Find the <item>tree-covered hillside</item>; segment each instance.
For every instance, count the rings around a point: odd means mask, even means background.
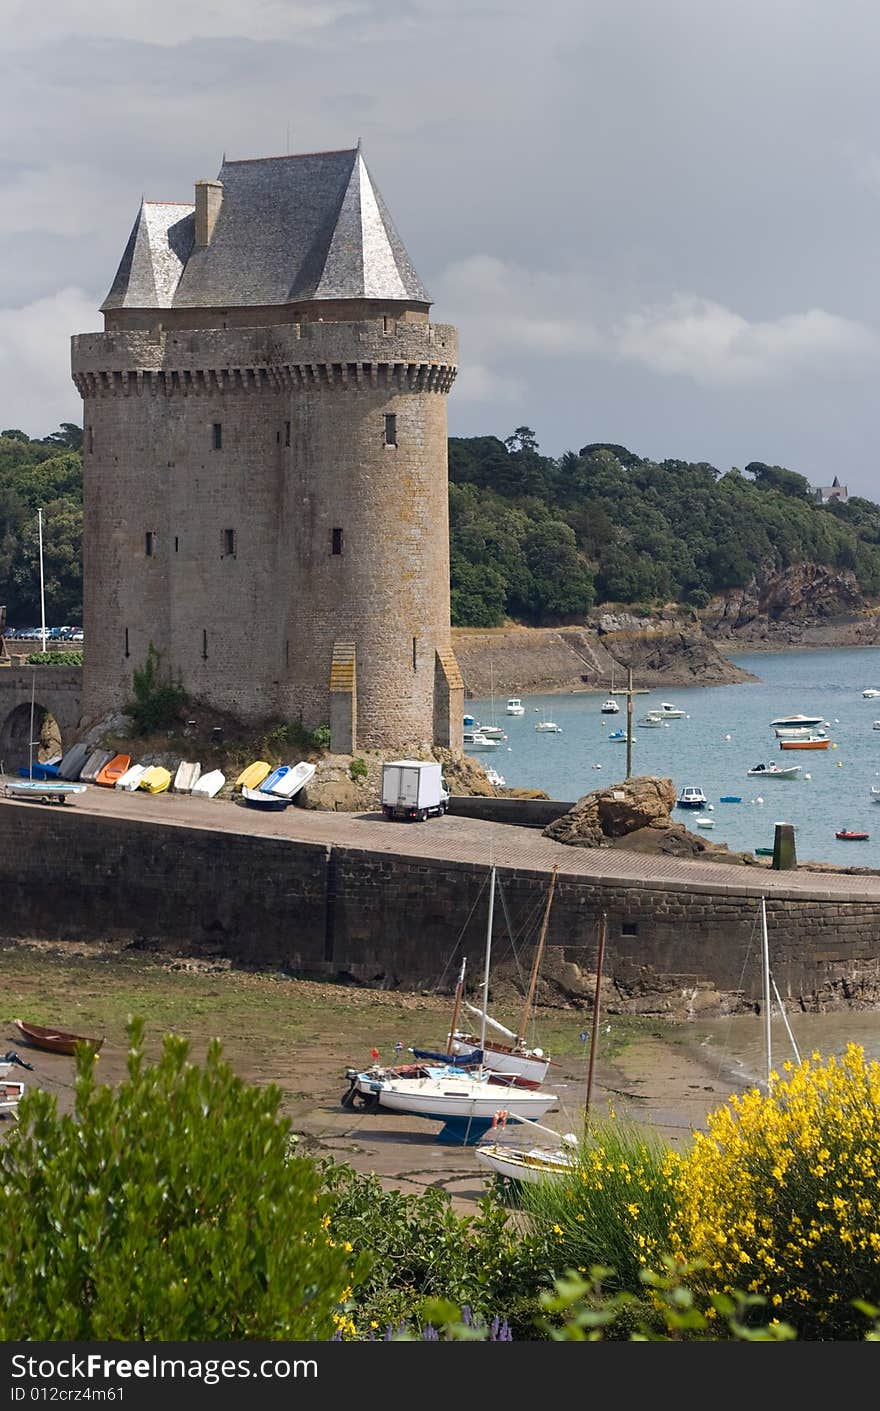
[[[647,461],[619,445],[593,443],[557,458],[542,456],[532,431],[521,426],[505,442],[495,437],[449,439],[452,617],[457,625],[496,626],[508,618],[539,626],[580,619],[591,607],[605,603],[651,606],[674,602],[703,607],[716,592],[746,586],[756,574],[805,562],[853,572],[864,595],[880,594],[880,506],[862,498],[823,507],[814,502],[807,479],[792,470],[757,462],[722,473],[706,462]],[[82,622],[82,430],[66,423],[45,439],[31,440],[17,429],[0,432],[0,596],[13,626],[35,625],[40,618],[37,508],[42,508],[47,622],[55,624]]]
[[[708,463],[646,460],[618,445],[591,444],[556,459],[541,455],[530,428],[522,427],[504,442],[494,437],[449,440],[452,618],[458,625],[493,626],[510,617],[537,625],[569,619],[600,603],[655,605],[674,601],[703,607],[717,591],[745,586],[757,572],[809,562],[854,572],[864,595],[880,593],[880,507],[862,498],[822,508],[812,499],[808,481],[796,472],[758,462],[722,473]]]
[[[43,510],[43,554],[46,615],[49,625],[78,624],[82,621],[82,497],[81,428],[67,423],[42,440],[32,440],[18,429],[0,430],[0,602],[7,604],[8,622],[16,628],[40,623],[39,541],[38,508]]]

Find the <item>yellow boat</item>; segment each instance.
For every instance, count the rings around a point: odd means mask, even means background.
[[[152,766],[147,769],[138,784],[138,788],[154,794],[166,791],[171,783],[172,776],[169,770],[160,766]]]
[[[269,763],[261,760],[252,763],[243,770],[234,781],[233,788],[244,788],[257,789],[270,773],[271,767]]]

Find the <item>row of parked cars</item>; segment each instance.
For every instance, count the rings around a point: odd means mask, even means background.
[[[83,631],[81,627],[75,626],[60,626],[46,629],[47,642],[83,642]],[[5,636],[9,639],[40,641],[42,637],[42,631],[40,627],[34,628],[29,627],[18,629],[8,628]]]

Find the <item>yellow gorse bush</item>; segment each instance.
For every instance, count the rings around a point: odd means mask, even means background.
[[[801,1338],[833,1339],[862,1338],[866,1329],[865,1317],[851,1305],[856,1298],[880,1304],[880,1062],[866,1061],[863,1049],[851,1043],[840,1058],[823,1059],[817,1052],[798,1066],[784,1064],[784,1077],[773,1073],[768,1095],[754,1088],[708,1116],[708,1133],[695,1135],[693,1146],[678,1164],[676,1212],[670,1226],[672,1252],[680,1259],[706,1263],[703,1277],[708,1293],[741,1290],[766,1296],[768,1312],[795,1325]]]

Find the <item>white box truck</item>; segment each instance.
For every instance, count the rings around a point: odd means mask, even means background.
[[[423,821],[433,815],[441,815],[447,812],[449,797],[442,775],[442,767],[439,762],[427,761],[400,760],[383,764],[382,787],[382,812],[385,817]]]

